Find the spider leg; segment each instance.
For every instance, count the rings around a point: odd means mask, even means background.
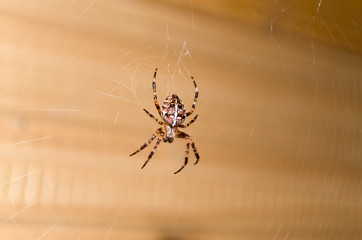
[[[146,113],[147,114],[158,123],[158,124],[163,125],[162,121],[158,120],[154,115],[150,113],[145,109],[143,109]]]
[[[160,116],[161,116],[161,110],[157,99],[156,84],[156,80],[157,68],[156,68],[154,73],[152,85],[153,90],[154,102],[157,110]]]
[[[139,149],[133,153],[128,156],[132,156],[139,152],[148,146],[156,137],[156,136],[162,132],[162,128],[157,129],[156,131],[149,140],[140,147],[140,149]]]
[[[180,169],[173,173],[176,174],[182,170],[187,164],[188,163],[188,159],[189,151],[190,144],[189,141],[186,145],[185,159],[184,164]]]
[[[146,161],[141,168],[142,169],[145,167],[148,162],[152,157],[157,149],[160,142],[161,142],[162,136],[160,136],[157,140],[157,141],[153,149],[150,153],[147,160]]]
[[[192,140],[191,145],[193,149],[194,154],[197,160],[196,161],[194,164],[195,165],[198,163],[200,158],[194,143],[192,139],[191,142]]]
[[[193,81],[195,88],[195,95],[193,103],[190,111],[187,112],[186,116],[188,116],[192,114],[195,109],[195,107],[199,93],[196,82],[195,81],[192,75],[191,78]]]
[[[198,115],[197,115],[193,118],[195,119],[193,119],[188,123],[186,125],[182,124],[177,127],[183,128],[186,128],[192,124],[194,121],[195,123],[196,118],[197,120]]]
[[[180,131],[177,135],[178,138],[181,138],[186,140],[187,141],[185,157],[184,165],[177,171],[173,174],[177,174],[179,172],[187,165],[188,161],[189,150],[190,144],[193,149],[194,154],[197,160],[196,159],[195,166],[198,163],[199,159],[200,158],[195,146],[194,142],[191,137],[187,134],[183,132]]]

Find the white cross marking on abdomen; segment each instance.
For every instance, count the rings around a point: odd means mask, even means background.
[[[177,125],[176,124],[178,111],[177,112],[178,108],[178,106],[179,105],[175,104],[175,110],[173,122],[173,126]]]

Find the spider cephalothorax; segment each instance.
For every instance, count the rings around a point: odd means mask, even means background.
[[[185,121],[186,117],[192,114],[195,108],[196,102],[199,94],[197,86],[195,81],[191,75],[191,78],[193,81],[195,89],[195,95],[194,99],[193,104],[190,111],[186,111],[183,103],[179,97],[175,93],[167,97],[160,108],[157,98],[156,87],[156,80],[157,68],[156,68],[153,79],[152,85],[155,105],[157,110],[163,121],[159,120],[145,109],[142,109],[159,124],[163,126],[157,130],[147,142],[141,146],[141,148],[130,155],[132,156],[145,148],[155,139],[157,135],[161,135],[158,138],[156,143],[148,158],[142,167],[143,168],[148,162],[152,157],[162,139],[165,143],[166,142],[172,143],[175,137],[184,139],[187,141],[186,148],[186,153],[184,165],[177,171],[176,170],[175,174],[181,171],[185,167],[188,162],[189,149],[191,144],[195,156],[197,160],[196,160],[195,164],[197,164],[199,160],[199,155],[197,151],[194,143],[191,137],[187,134],[178,130],[178,127],[182,128],[186,128],[190,125],[197,119],[198,115],[195,116],[190,122],[185,125],[181,124]]]

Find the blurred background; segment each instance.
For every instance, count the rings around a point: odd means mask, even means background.
[[[149,1],[107,0],[16,0],[0,2],[0,239],[88,239],[153,239],[158,240],[211,239],[362,239],[362,40],[362,5],[359,1],[287,0],[263,1],[243,0],[183,1],[179,0]],[[191,152],[188,165],[177,175],[172,174],[184,163],[186,142],[177,138],[172,144],[163,143],[145,168],[140,170],[153,145],[132,157],[128,156],[141,146],[159,126],[142,111],[143,107],[156,115],[151,87],[153,72],[158,67],[157,88],[160,101],[172,93],[176,93],[190,110],[195,91],[190,76],[195,77],[200,93],[195,114],[199,115],[197,121],[184,131],[193,137],[201,158],[198,164],[194,165],[195,157]]]

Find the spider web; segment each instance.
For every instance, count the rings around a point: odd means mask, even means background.
[[[361,111],[361,20],[357,4],[355,10],[338,1],[275,1],[263,3],[247,0],[239,3],[246,9],[240,23],[240,13],[232,14],[232,1],[220,6],[209,4],[208,13],[231,4],[229,15],[205,14],[198,10],[200,2],[194,1],[180,3],[179,7],[142,2],[124,1],[69,0],[65,1],[30,0],[25,3],[21,1],[3,1],[0,5],[2,12],[0,56],[2,76],[0,90],[1,125],[0,150],[0,237],[22,239],[145,239],[152,235],[164,239],[188,239],[188,233],[196,239],[195,231],[216,239],[237,239],[246,232],[256,239],[291,239],[305,236],[326,239],[338,238],[359,239],[361,233],[358,227],[361,197],[360,165],[362,142],[360,129]],[[198,128],[187,129],[200,149],[203,167],[188,165],[181,178],[171,178],[170,169],[177,169],[184,160],[184,142],[163,145],[145,171],[138,170],[147,156],[144,152],[132,160],[127,155],[138,147],[156,130],[155,123],[142,112],[143,107],[156,115],[151,88],[152,75],[158,67],[157,86],[159,101],[176,92],[190,109],[195,91],[190,76],[194,75],[200,91]],[[304,217],[316,209],[307,225]],[[271,209],[282,209],[279,214],[269,215]],[[293,213],[299,218],[294,221],[287,217]],[[160,210],[160,214],[150,220],[150,216]],[[240,216],[248,216],[248,226]],[[264,176],[274,176],[269,183]],[[186,218],[183,212],[192,212]],[[302,12],[305,20],[299,21]]]

